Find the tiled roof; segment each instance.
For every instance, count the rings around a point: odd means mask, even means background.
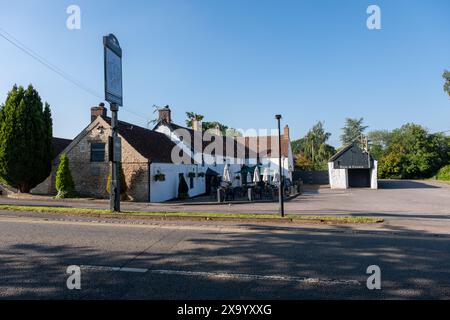
[[[227,138],[231,138],[233,137],[228,137],[220,135],[221,136],[212,134],[210,135],[215,138],[209,141],[203,140],[202,143],[202,150],[196,150],[194,151],[200,152],[204,152],[206,147],[212,142],[215,141],[214,139],[222,139],[223,151],[223,156],[227,155]],[[173,123],[167,124],[165,124],[172,128],[172,130],[179,130],[177,129],[187,130],[191,137],[191,142],[194,147],[194,136],[195,132],[193,129],[185,127]],[[234,157],[237,157],[238,149],[240,142],[235,139],[233,139],[233,153]],[[243,144],[239,146],[243,148],[244,148],[246,156],[247,154],[248,156],[248,151],[246,147]],[[212,150],[211,154],[215,156],[215,150]]]
[[[72,141],[72,140],[54,137],[52,139],[53,157],[54,158],[58,156]]]
[[[165,135],[158,132],[121,121],[119,121],[118,130],[119,128],[119,133],[133,148],[149,161],[161,163],[172,163],[171,156],[173,148],[181,149]],[[107,117],[102,118],[109,124],[111,124],[111,118]]]
[[[267,157],[275,158],[278,157],[279,149],[278,136],[253,136],[251,137],[246,137],[245,139],[246,147],[254,153],[258,152],[262,155],[267,155]],[[289,156],[289,145],[290,141],[284,138],[284,135],[281,135],[281,152],[282,156],[287,157]]]
[[[244,140],[246,145],[242,146],[245,150],[245,157],[248,158],[251,154],[253,158],[254,153],[255,155],[259,150],[263,155],[267,150],[267,157],[278,157],[278,136],[256,136],[254,137],[239,137],[244,144]],[[168,126],[173,130],[182,129],[187,130],[191,136],[191,142],[195,141],[194,140],[194,135],[195,131],[193,129],[184,127],[173,123],[168,124],[163,123]],[[282,156],[288,157],[289,153],[289,145],[290,141],[284,138],[284,134],[281,137]],[[238,146],[241,142],[234,138],[234,154],[236,157]],[[223,148],[224,146],[223,154],[226,154],[226,137],[213,135],[215,137],[220,137],[223,141]],[[210,144],[210,141],[203,141],[203,150]],[[197,152],[201,152],[202,150],[196,150]],[[272,147],[272,141],[274,144]],[[271,150],[274,148],[276,150]]]

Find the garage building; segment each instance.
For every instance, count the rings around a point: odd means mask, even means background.
[[[328,165],[329,169],[329,175],[330,185],[332,189],[364,188],[378,189],[377,172],[377,163],[367,150],[362,149],[355,143],[347,146],[334,155],[329,161]]]

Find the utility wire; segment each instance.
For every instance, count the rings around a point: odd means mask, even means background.
[[[35,60],[47,68],[52,71],[79,88],[93,96],[102,100],[104,99],[99,93],[92,89],[86,86],[81,82],[77,80],[69,74],[56,66],[34,51],[26,46],[22,43],[16,38],[9,33],[4,30],[5,29],[0,28],[0,37],[1,37],[14,46]],[[147,117],[128,109],[129,108],[124,108],[123,110],[138,117],[148,121]]]

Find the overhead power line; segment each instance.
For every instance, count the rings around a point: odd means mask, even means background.
[[[82,90],[88,93],[93,96],[102,100],[105,99],[99,93],[85,85],[81,82],[77,80],[69,74],[55,65],[50,62],[46,59],[22,43],[16,38],[12,35],[4,30],[5,29],[0,28],[0,37],[1,37],[14,46],[41,64],[67,81],[68,81]],[[127,108],[124,108],[123,110],[138,117],[148,121],[147,117],[146,117]]]

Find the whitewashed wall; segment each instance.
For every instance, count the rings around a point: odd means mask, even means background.
[[[348,187],[348,173],[347,169],[336,169],[335,170],[333,161],[328,163],[329,173],[330,185],[331,189],[347,189]]]
[[[374,166],[371,171],[371,189],[378,189],[378,175],[377,177],[378,169],[378,161],[374,161]]]
[[[152,163],[150,166],[151,177],[150,188],[150,202],[162,202],[174,199],[178,197],[179,174],[183,173],[187,184],[190,186],[190,179],[188,176],[188,172],[203,172],[207,171],[203,167],[194,165],[178,165],[163,163]],[[194,177],[194,188],[189,189],[189,196],[192,197],[206,193],[205,192],[205,177]],[[158,172],[158,170],[165,175],[165,181],[155,181],[154,177]]]

